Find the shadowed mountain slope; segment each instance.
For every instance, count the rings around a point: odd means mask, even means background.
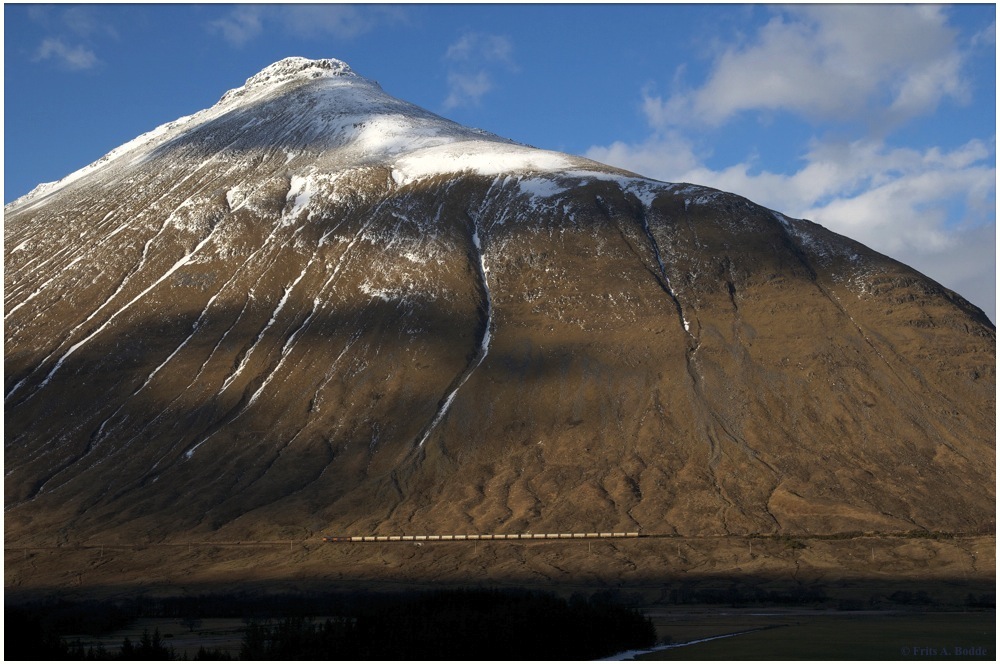
[[[327,532],[366,534],[622,530],[689,535],[871,531],[992,532],[995,508],[995,328],[978,308],[918,272],[808,221],[790,219],[734,195],[692,185],[658,182],[576,157],[531,148],[455,124],[391,97],[338,61],[291,59],[272,65],[209,109],[146,134],[59,183],[45,185],[5,208],[5,533],[8,542],[221,539],[304,537]]]

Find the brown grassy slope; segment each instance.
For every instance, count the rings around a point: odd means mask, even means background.
[[[231,206],[223,192],[250,172],[209,171],[194,187],[140,206],[138,222],[111,237],[101,201],[73,199],[11,219],[9,246],[60,218],[85,229],[92,254],[56,276],[57,289],[17,311],[8,323],[7,390],[21,384],[7,406],[6,536],[12,542],[297,538],[324,532],[526,532],[621,529],[689,535],[933,530],[968,533],[993,528],[995,329],[975,308],[904,266],[803,222],[786,222],[736,196],[666,187],[649,209],[613,182],[581,182],[558,204],[528,205],[515,182],[468,177],[392,189],[378,168],[332,185],[319,208],[286,223],[288,180],[274,174],[241,206]],[[29,269],[14,253],[5,279],[29,292],[56,273]],[[468,374],[446,415],[418,445],[447,394]],[[155,281],[201,242],[202,257]],[[474,361],[489,317],[490,350],[479,366]],[[472,231],[481,239],[487,283],[482,283]],[[96,334],[54,370],[68,348],[96,330]],[[179,213],[181,196],[199,205],[187,218]],[[48,252],[71,244],[69,237],[53,237]],[[149,186],[162,196],[165,186],[151,170]]]

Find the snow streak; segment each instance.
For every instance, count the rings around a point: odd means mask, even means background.
[[[32,394],[36,393],[47,385],[67,360],[78,350],[107,328],[116,318],[168,278],[176,271],[189,262],[193,256],[199,252],[212,238],[215,228],[188,253],[180,259],[160,277],[114,313],[92,332],[72,346],[64,353]],[[9,398],[19,389],[26,379],[21,381],[6,395],[5,399]]]
[[[658,243],[649,225],[645,211],[640,216],[643,230],[650,244],[659,268],[660,274],[663,280],[664,289],[674,302],[684,328],[686,332],[690,332],[690,324],[684,315],[683,309],[670,283],[670,280],[660,252]]]
[[[33,292],[18,304],[5,312],[4,320],[23,306],[27,304],[46,289],[50,284],[83,258],[83,256],[78,256],[59,272],[47,280]]]
[[[472,220],[472,243],[475,250],[476,265],[483,291],[483,302],[485,310],[485,323],[483,332],[476,355],[457,380],[448,394],[440,404],[437,412],[420,437],[417,448],[422,448],[431,433],[445,416],[458,392],[478,366],[482,363],[488,353],[491,339],[491,329],[493,322],[493,310],[491,293],[488,280],[488,269],[485,263],[484,254],[479,234],[477,221]]]

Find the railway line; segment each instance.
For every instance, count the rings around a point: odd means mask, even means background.
[[[485,540],[489,541],[500,540],[547,540],[588,539],[609,539],[636,538],[646,536],[636,532],[591,532],[587,533],[530,533],[508,534],[465,534],[443,535],[381,535],[359,536],[323,536],[322,541],[330,543],[347,542],[355,543],[360,542],[389,542],[404,541],[409,542],[471,540]]]
[[[689,543],[726,540],[747,542],[751,547],[756,542],[782,541],[794,546],[796,542],[802,544],[812,541],[835,540],[872,540],[924,539],[943,540],[995,537],[994,533],[954,533],[917,531],[895,532],[859,532],[832,534],[725,534],[686,536],[673,533],[651,533],[632,531],[612,531],[606,532],[482,534],[372,535],[338,535],[316,536],[302,539],[254,540],[221,540],[162,542],[68,542],[52,545],[19,545],[5,541],[4,551],[9,554],[33,551],[58,551],[70,549],[121,550],[136,550],[166,548],[282,547],[307,546],[324,543],[370,543],[484,541],[548,541],[577,542],[589,540],[653,539]]]

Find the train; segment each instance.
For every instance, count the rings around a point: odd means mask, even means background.
[[[550,539],[583,539],[606,538],[634,538],[643,536],[638,532],[589,532],[585,533],[532,533],[510,534],[473,534],[451,535],[385,535],[351,536],[332,535],[322,537],[322,541],[330,543],[347,542],[387,542],[410,541],[422,542],[426,541],[485,540],[527,540]]]

